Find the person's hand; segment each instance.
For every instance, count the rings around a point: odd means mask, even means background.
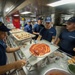
[[[36,34],[39,35],[39,33]]]
[[[19,46],[19,49],[17,50],[21,50],[21,48],[25,48],[26,44]]]
[[[20,50],[21,46],[18,46],[18,50]]]
[[[22,45],[20,46],[18,46],[18,50],[20,50],[22,46],[23,48],[24,45]]]
[[[75,51],[75,48],[73,48],[73,51]]]
[[[22,67],[26,64],[26,61],[24,60],[19,60],[15,62],[14,63],[15,69],[20,69]]]

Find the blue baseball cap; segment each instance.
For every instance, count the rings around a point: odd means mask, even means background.
[[[75,23],[75,17],[72,17],[68,19],[67,22]]]
[[[8,29],[1,21],[0,24],[0,31],[7,32],[11,30],[9,29]]]
[[[45,22],[51,22],[51,18],[49,17],[48,16],[45,20]]]
[[[43,18],[41,17],[39,17],[38,20],[43,20]]]
[[[31,22],[30,18],[29,20],[28,18],[27,22]]]

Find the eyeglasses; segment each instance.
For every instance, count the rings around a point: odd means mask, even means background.
[[[75,23],[69,22],[65,24],[67,25],[71,25],[75,24]]]
[[[30,21],[29,23],[31,23]]]
[[[48,22],[46,22],[46,24],[51,24]]]
[[[67,25],[71,25],[73,23],[69,22],[67,23],[65,24]]]

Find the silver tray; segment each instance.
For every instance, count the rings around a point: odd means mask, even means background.
[[[31,38],[36,36],[27,32],[23,32],[25,31],[17,33],[12,34],[13,37],[18,41],[26,40]],[[17,36],[18,36],[18,37],[17,38]],[[20,38],[19,39],[19,37],[20,37]]]
[[[13,29],[9,32],[11,33],[15,33],[23,31],[24,30],[18,29]]]

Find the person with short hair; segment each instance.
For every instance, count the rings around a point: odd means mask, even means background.
[[[6,75],[6,72],[12,69],[18,69],[25,65],[26,61],[25,63],[25,60],[22,60],[16,61],[12,63],[6,64],[7,63],[7,59],[6,52],[9,53],[14,52],[21,49],[20,48],[20,47],[11,48],[7,46],[4,40],[6,38],[7,34],[7,32],[11,29],[8,29],[1,21],[0,24],[0,75]]]
[[[31,19],[27,20],[27,24],[24,28],[24,31],[31,33],[32,33],[32,29],[31,20],[29,20]]]
[[[38,36],[40,31],[44,26],[42,23],[42,20],[44,20],[40,17],[39,16],[37,24],[35,24],[33,30],[33,34],[37,35],[36,36],[34,39],[36,40]]]
[[[66,28],[60,35],[57,41],[56,42],[57,45],[59,42],[59,46],[61,50],[73,56],[75,56],[75,17],[72,17],[68,19],[67,22]]]
[[[56,32],[55,28],[51,26],[52,22],[51,23],[51,18],[49,17],[48,16],[45,20],[46,23],[44,28],[42,30],[41,28],[40,34],[38,38],[38,40],[43,39],[44,39],[50,42],[54,42],[56,36]]]

